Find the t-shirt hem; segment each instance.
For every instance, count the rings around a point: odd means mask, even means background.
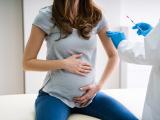
[[[77,106],[73,103],[71,102],[69,103],[63,99],[58,96],[54,94],[52,94],[48,92],[44,89],[41,90],[47,93],[51,96],[55,97],[61,101],[69,107],[72,108],[76,107],[79,108],[87,107],[93,100],[93,99],[95,96],[84,106],[80,107],[79,105]]]

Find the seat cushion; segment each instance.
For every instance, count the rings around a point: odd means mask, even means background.
[[[85,115],[79,114],[72,114],[74,115],[69,115],[71,116],[67,119],[70,120],[100,120],[100,119],[93,117]]]
[[[18,94],[14,95],[1,95],[0,98],[0,120],[34,120],[35,116],[35,114],[34,103],[37,96],[37,94]],[[145,94],[146,89],[110,89],[106,90],[102,90],[102,91],[118,100],[119,101],[123,104],[132,112],[139,118],[141,117],[144,100]],[[78,114],[74,114],[70,116],[68,120],[99,120],[99,119],[84,115]]]
[[[19,94],[15,95],[4,95],[0,96],[0,113],[4,113],[2,114],[0,114],[0,120],[34,120],[35,113],[34,110],[34,102],[37,95],[38,94]]]

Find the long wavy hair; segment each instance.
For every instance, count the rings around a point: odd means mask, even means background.
[[[101,19],[102,18],[102,14],[101,10],[97,8],[94,4],[92,0],[54,0],[52,10],[52,17],[54,20],[55,24],[60,30],[60,35],[61,33],[59,40],[66,37],[72,33],[73,29],[74,28],[78,30],[78,34],[86,40],[90,38],[90,34],[92,30],[98,23]],[[63,33],[63,37],[62,35]]]

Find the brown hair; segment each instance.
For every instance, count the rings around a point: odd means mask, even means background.
[[[93,27],[95,27],[101,19],[102,18],[102,14],[100,9],[99,9],[94,5],[92,0],[59,0],[54,0],[52,10],[52,18],[54,19],[55,23],[60,30],[60,34],[63,34],[62,33],[65,35],[63,38],[67,37],[70,33],[71,34],[73,29],[71,28],[76,28],[78,31],[79,36],[83,37],[85,39],[89,39],[90,37],[90,32],[92,31]],[[62,38],[61,35],[60,35],[60,39]],[[77,1],[78,1],[77,6],[76,3]]]

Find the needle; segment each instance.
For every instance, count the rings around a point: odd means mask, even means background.
[[[126,16],[135,26],[136,24],[129,16]],[[143,32],[143,31],[138,25],[137,28]]]

